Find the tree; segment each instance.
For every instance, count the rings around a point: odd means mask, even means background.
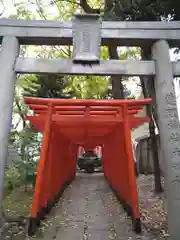
[[[68,85],[68,79],[60,75],[54,74],[47,74],[45,75],[38,75],[26,76],[24,80],[25,82],[25,84],[23,86],[23,95],[26,96],[36,97],[51,98],[68,98],[73,97],[73,91],[71,90],[65,92],[65,90]]]

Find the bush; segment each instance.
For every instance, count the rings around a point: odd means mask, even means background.
[[[4,184],[5,191],[5,195],[9,193],[12,190],[17,187],[19,187],[23,185],[25,186],[25,192],[27,188],[28,187],[26,186],[31,184],[34,189],[36,177],[37,162],[33,161],[25,161],[19,160],[21,161],[17,161],[11,162],[13,163],[9,165],[5,172],[5,186]]]

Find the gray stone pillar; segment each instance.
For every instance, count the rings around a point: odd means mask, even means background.
[[[18,39],[14,37],[4,37],[2,41],[2,48],[0,54],[0,225],[0,229],[2,226],[3,215],[2,208],[3,195],[4,181],[4,171],[6,160],[8,148],[9,133],[11,125],[12,117],[12,112],[14,93],[14,87],[15,83],[16,75],[14,71],[14,67],[15,61],[19,53],[19,46]]]
[[[167,201],[168,223],[169,227],[169,231],[172,240],[180,240],[180,175],[180,127],[178,117],[176,100],[174,87],[173,80],[173,74],[171,62],[170,63],[169,47],[168,43],[164,40],[159,40],[153,45],[152,50],[152,57],[155,61],[156,75],[155,80],[154,78],[157,105],[158,123],[159,127],[160,139],[163,160],[165,173],[164,172],[165,182],[165,190]]]

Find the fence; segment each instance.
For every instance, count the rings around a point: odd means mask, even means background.
[[[154,173],[154,162],[152,148],[152,142],[150,137],[146,136],[139,139],[138,138],[138,143],[136,149],[136,155],[137,167],[138,173],[143,174],[150,174]],[[156,139],[158,147],[158,150],[159,162],[162,176],[164,176],[164,166],[161,151],[160,144],[159,135],[156,135]]]

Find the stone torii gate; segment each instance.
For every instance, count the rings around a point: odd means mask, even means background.
[[[180,210],[180,130],[173,84],[173,77],[180,76],[180,62],[170,62],[169,47],[178,47],[180,43],[180,22],[101,22],[98,15],[75,15],[73,22],[73,27],[71,22],[49,21],[38,21],[12,20],[0,19],[0,38],[2,43],[2,47],[0,55],[0,110],[1,114],[0,121],[0,202],[2,207],[3,196],[4,174],[4,168],[7,156],[8,136],[11,124],[11,120],[13,101],[15,79],[17,73],[56,73],[72,75],[98,75],[105,76],[116,75],[139,76],[153,76],[155,85],[161,146],[163,151],[163,155],[165,170],[165,187],[167,199],[168,221],[171,239],[175,240],[179,240],[180,236],[180,226],[179,222]],[[119,46],[131,46],[148,47],[152,49],[152,59],[148,61],[125,61],[115,60],[101,61],[99,58],[99,49],[100,45],[105,45],[112,41]],[[19,57],[19,49],[20,45],[71,45],[73,41],[73,59],[57,59],[53,60],[45,59],[32,59]],[[2,220],[2,208],[0,214]]]

